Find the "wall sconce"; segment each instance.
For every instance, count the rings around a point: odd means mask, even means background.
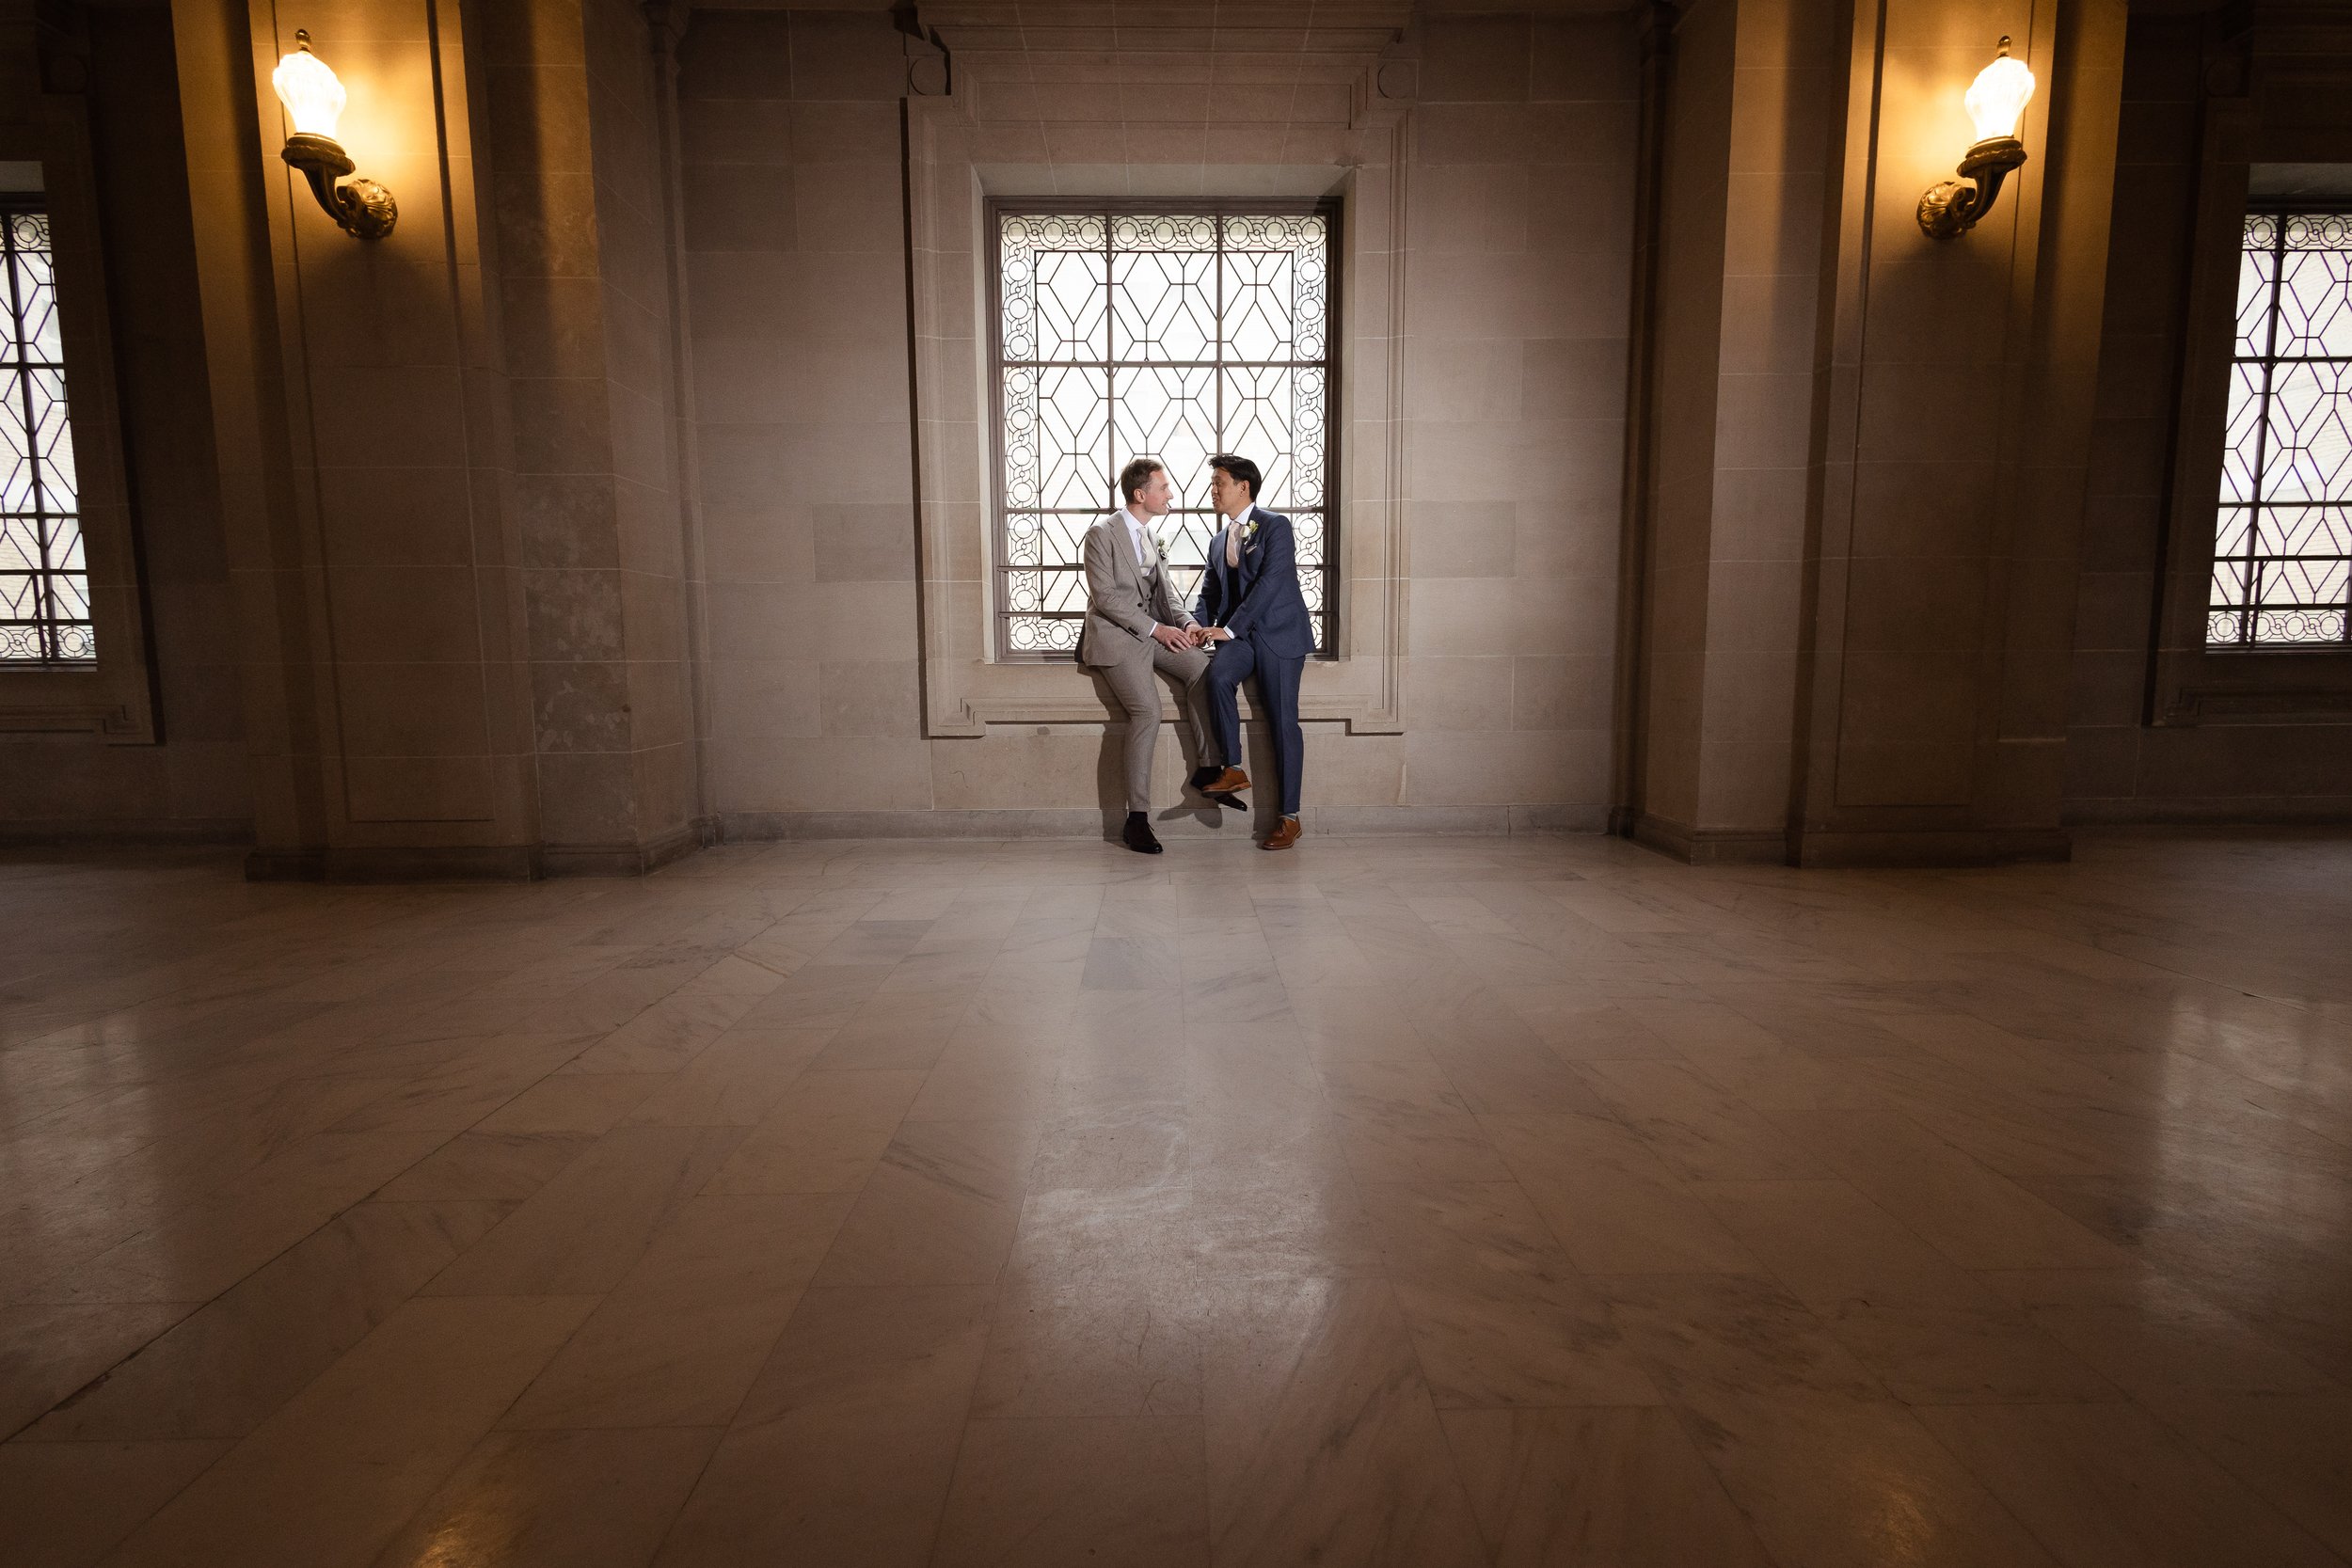
[[[272,76],[273,87],[294,128],[281,150],[283,161],[305,174],[313,195],[324,211],[344,230],[361,239],[380,239],[391,232],[397,218],[397,203],[386,187],[367,179],[356,179],[341,186],[334,182],[354,172],[355,164],[334,135],[347,94],[332,70],[311,54],[307,30],[296,31],[297,51],[284,55]]]
[[[2007,175],[2026,161],[2027,154],[2017,135],[2018,124],[2037,85],[2030,69],[2010,56],[2010,38],[2003,36],[1995,60],[1979,72],[1964,97],[1964,105],[1979,137],[1958,165],[1957,175],[1974,182],[1966,186],[1949,180],[1930,187],[1918,200],[1918,224],[1932,239],[1950,239],[1972,228],[1992,209]]]

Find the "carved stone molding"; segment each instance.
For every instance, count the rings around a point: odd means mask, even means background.
[[[1028,188],[1037,172],[984,164],[975,157],[979,130],[961,91],[905,100],[919,548],[925,733],[932,737],[982,736],[991,724],[1101,723],[1110,707],[1092,676],[1066,663],[1012,662],[995,657],[992,631],[990,429],[986,383],[985,207],[990,196],[1087,194]],[[1402,419],[1410,106],[1376,95],[1369,69],[1353,98],[1348,163],[1282,172],[1293,180],[1313,179],[1341,199],[1340,462],[1336,657],[1309,662],[1300,712],[1308,721],[1343,721],[1352,733],[1400,734],[1406,634],[1406,426]]]

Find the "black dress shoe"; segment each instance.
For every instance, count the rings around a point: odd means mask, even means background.
[[[1127,817],[1122,836],[1126,847],[1138,853],[1158,854],[1163,852],[1163,847],[1151,828],[1147,814],[1132,811]]]

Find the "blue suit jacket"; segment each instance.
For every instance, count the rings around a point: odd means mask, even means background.
[[[1304,658],[1313,653],[1313,625],[1299,583],[1294,528],[1288,516],[1253,507],[1257,531],[1244,547],[1239,568],[1228,568],[1220,540],[1212,538],[1207,566],[1192,614],[1201,624],[1227,627],[1236,638],[1253,641],[1263,654],[1272,657]]]

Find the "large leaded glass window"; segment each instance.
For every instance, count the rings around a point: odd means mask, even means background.
[[[2208,618],[2208,646],[2344,647],[2347,642],[2347,563],[2352,561],[2352,216],[2341,213],[2249,214],[2245,226],[2227,436]]]
[[[0,345],[0,664],[87,662],[95,657],[87,579],[76,504],[76,483],[54,284],[50,224],[46,211],[19,198],[0,207],[0,262],[5,264],[0,308],[7,311]]]
[[[1329,651],[1331,424],[1332,214],[1328,209],[996,209],[995,336],[999,653],[1015,657],[1074,650],[1087,599],[1080,546],[1086,530],[1120,503],[1115,476],[1132,456],[1152,455],[1167,466],[1179,498],[1161,532],[1182,593],[1190,599],[1217,524],[1208,498],[1208,456],[1229,451],[1256,462],[1264,477],[1258,501],[1295,521],[1302,587],[1316,622],[1318,651]]]

